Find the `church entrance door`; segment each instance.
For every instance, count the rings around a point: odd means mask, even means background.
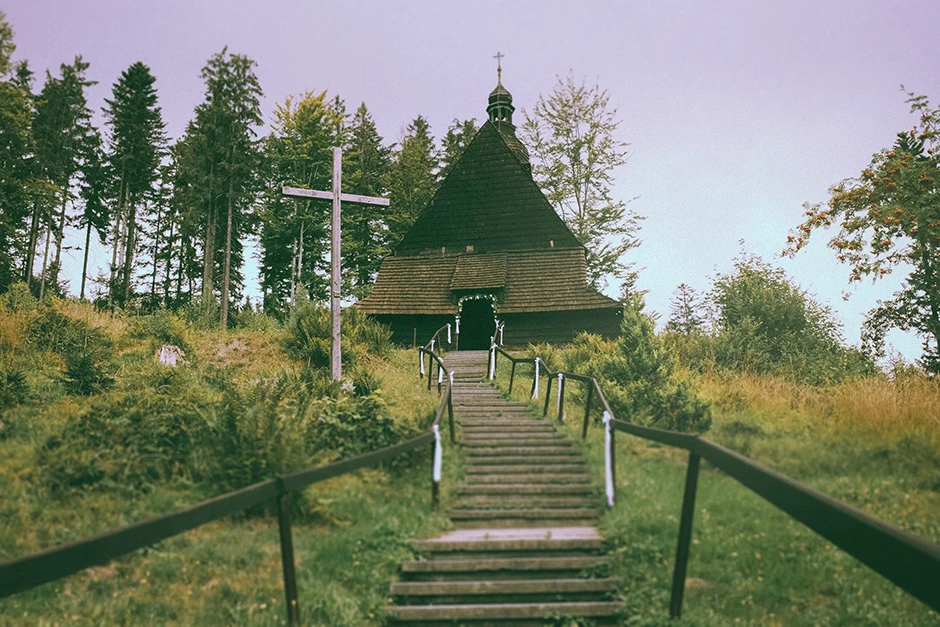
[[[495,329],[495,313],[492,303],[489,299],[464,300],[460,316],[460,327],[459,350],[485,350],[490,348],[490,339]]]

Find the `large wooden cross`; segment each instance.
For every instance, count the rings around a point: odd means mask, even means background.
[[[341,380],[340,308],[341,290],[341,254],[340,235],[341,202],[348,202],[373,205],[389,206],[389,200],[384,198],[341,193],[342,149],[337,147],[333,149],[333,168],[332,191],[320,191],[286,186],[282,188],[282,195],[298,198],[311,198],[332,200],[332,218],[331,231],[332,238],[331,255],[332,275],[331,298],[332,333],[331,372],[333,380]]]

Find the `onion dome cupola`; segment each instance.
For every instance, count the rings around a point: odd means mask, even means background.
[[[501,59],[504,55],[498,52],[495,57],[498,62],[498,78],[497,85],[489,95],[487,111],[489,121],[497,128],[509,147],[526,167],[530,169],[528,151],[515,135],[515,127],[512,120],[512,115],[515,109],[512,103],[512,95],[501,83]]]

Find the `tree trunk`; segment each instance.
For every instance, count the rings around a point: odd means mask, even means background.
[[[33,268],[35,261],[35,249],[37,244],[39,223],[38,222],[39,211],[38,202],[34,200],[31,221],[29,240],[29,247],[27,255],[24,280],[27,282],[28,287],[31,287]]]
[[[44,250],[40,289],[39,299],[41,300],[44,298],[44,294],[46,279],[46,274],[51,233],[51,229],[47,224],[46,231],[46,238]]]
[[[80,300],[84,300],[85,296],[85,291],[90,242],[92,227],[91,221],[89,218],[86,228],[86,234],[84,251],[80,293]]]
[[[128,210],[127,229],[124,260],[123,277],[123,288],[122,305],[126,305],[131,293],[131,279],[133,272],[133,264],[135,255],[136,241],[136,203],[131,203]]]
[[[64,238],[64,229],[66,218],[66,211],[67,195],[63,192],[61,215],[57,235],[56,252],[55,256],[53,280],[57,286],[59,275],[61,260],[61,254]]]
[[[229,187],[227,209],[227,221],[225,245],[223,269],[223,278],[221,294],[221,327],[223,331],[227,330],[227,325],[229,298],[230,269],[233,208],[233,176],[230,172],[229,181]]]
[[[216,227],[215,226],[215,200],[213,187],[214,177],[214,163],[210,170],[209,201],[209,206],[203,260],[203,274],[202,295],[204,299],[213,293],[214,264]]]
[[[304,235],[304,227],[305,223],[301,219],[301,224],[299,241],[297,280],[298,289],[304,286],[304,283],[302,279],[303,267]]]

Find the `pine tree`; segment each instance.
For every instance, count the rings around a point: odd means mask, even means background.
[[[381,206],[349,203],[343,206],[342,237],[344,276],[346,280],[345,292],[361,299],[367,295],[383,258],[388,252],[388,238],[387,209]],[[386,196],[391,151],[385,145],[366,106],[363,102],[355,113],[347,133],[348,143],[344,151],[343,183],[344,191],[367,196]]]
[[[136,62],[123,72],[113,87],[111,99],[106,101],[104,112],[110,131],[109,167],[114,178],[114,192],[112,201],[116,207],[112,229],[112,262],[109,301],[124,305],[133,292],[133,278],[136,255],[139,244],[139,222],[148,216],[139,214],[152,193],[158,167],[165,150],[165,128],[154,85],[155,79],[145,64]]]
[[[5,15],[0,10],[0,198],[4,199],[0,219],[0,292],[4,291],[18,276],[16,268],[21,258],[28,257],[26,220],[31,212],[32,154],[33,148],[30,127],[33,111],[29,90],[29,71],[25,63],[12,65],[11,56],[15,49],[12,29],[5,19]]]
[[[447,131],[442,142],[441,168],[440,177],[441,181],[447,177],[454,165],[459,159],[477,132],[476,119],[472,118],[462,121],[455,118]]]
[[[97,130],[93,129],[86,138],[83,148],[83,162],[82,179],[79,194],[83,205],[81,213],[78,217],[77,226],[85,229],[85,237],[81,283],[79,299],[84,299],[92,231],[96,232],[101,243],[105,243],[110,215],[107,199],[109,181],[102,146],[102,140]]]
[[[415,221],[422,210],[430,201],[438,186],[437,174],[439,167],[433,138],[427,121],[420,115],[406,127],[405,135],[394,155],[389,178],[389,192],[390,198],[389,221],[390,247],[394,248]]]
[[[196,107],[195,118],[188,126],[179,161],[182,177],[190,189],[181,192],[195,202],[205,225],[202,238],[202,275],[201,296],[204,306],[210,305],[217,285],[221,298],[220,319],[223,328],[227,327],[230,301],[238,299],[243,280],[240,269],[243,261],[243,237],[252,230],[254,217],[251,213],[261,181],[258,174],[262,166],[261,154],[256,137],[256,129],[262,122],[260,108],[261,88],[254,71],[255,62],[243,55],[229,54],[227,48],[211,57],[200,73],[206,84],[206,101]]]
[[[64,230],[67,220],[67,203],[74,197],[73,188],[74,179],[82,168],[83,149],[92,130],[90,122],[91,114],[83,91],[96,83],[85,78],[85,73],[90,65],[77,55],[72,65],[63,64],[60,69],[62,77],[54,78],[48,71],[46,81],[38,100],[33,125],[33,134],[40,177],[56,188],[56,207],[38,203],[45,229],[42,277],[40,287],[40,297],[44,296],[46,280],[50,278],[56,289],[64,239]],[[50,267],[48,261],[50,238],[54,232],[56,239],[55,259]]]
[[[702,312],[703,304],[700,295],[691,287],[683,283],[677,287],[670,305],[671,314],[665,328],[669,331],[688,335],[702,331],[705,323],[705,317]]]

